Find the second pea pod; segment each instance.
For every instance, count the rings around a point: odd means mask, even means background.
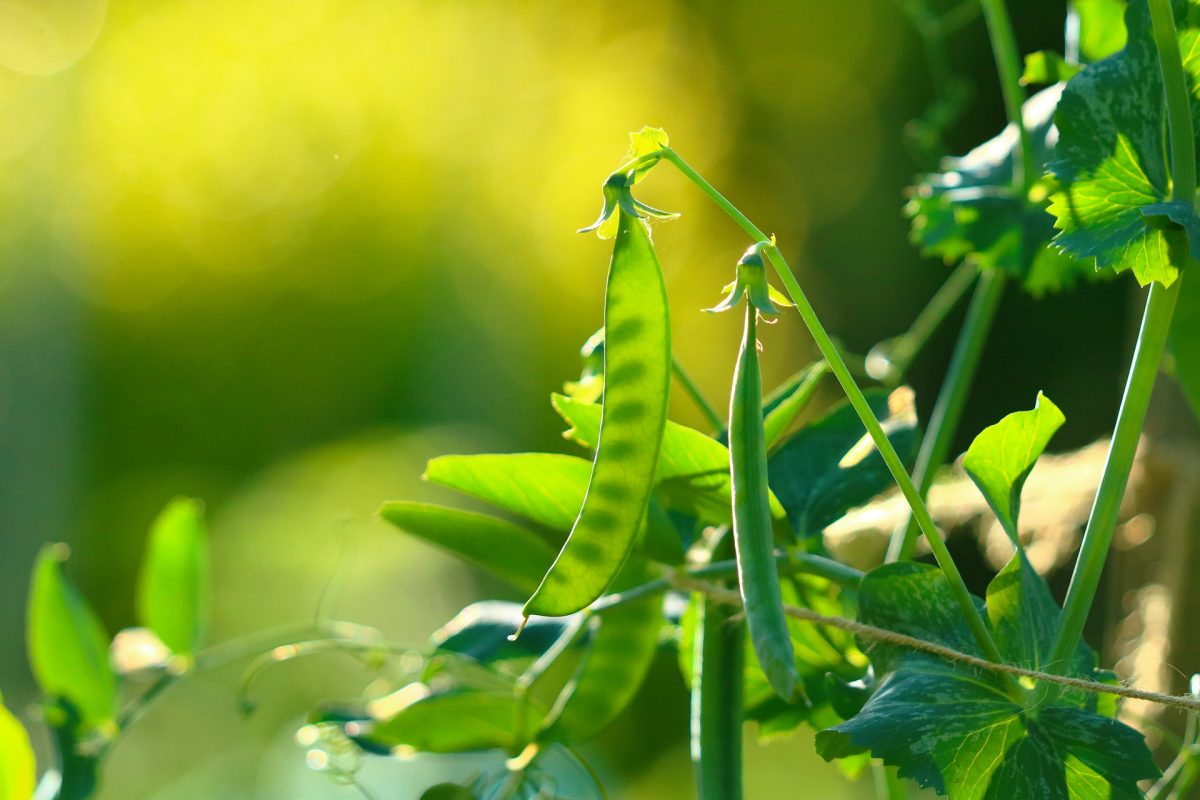
[[[733,491],[733,529],[740,591],[745,611],[746,623],[756,657],[773,690],[789,703],[803,689],[784,612],[774,552],[774,540],[769,501],[767,454],[762,406],[762,381],[758,357],[757,322],[760,315],[773,316],[779,314],[766,281],[762,250],[771,244],[763,243],[751,247],[738,263],[736,279],[724,301],[712,310],[723,311],[735,308],[744,296],[746,300],[744,331],[733,378],[729,417],[730,468]]]

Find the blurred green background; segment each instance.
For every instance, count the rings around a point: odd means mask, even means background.
[[[606,245],[573,231],[596,216],[600,182],[623,156],[627,132],[648,124],[668,129],[674,146],[766,230],[776,232],[827,325],[855,352],[904,329],[949,271],[920,259],[908,244],[902,192],[921,165],[905,146],[902,129],[933,97],[920,43],[894,0],[570,3],[451,0],[20,0],[0,5],[0,663],[0,688],[26,721],[35,696],[22,652],[28,566],[43,541],[71,543],[70,572],[113,631],[132,623],[132,586],[148,521],[175,494],[204,498],[211,518],[216,585],[212,640],[313,616],[325,587],[336,578],[336,613],[417,645],[464,603],[505,590],[432,550],[402,539],[373,517],[382,500],[440,496],[419,480],[425,458],[444,452],[565,449],[547,394],[578,373],[578,345],[600,325]],[[173,689],[112,756],[104,798],[307,798],[355,796],[306,770],[290,734],[311,702],[355,694],[367,677],[349,659],[327,658],[280,668],[259,685],[260,713],[247,722],[234,707],[235,667]],[[1007,298],[963,427],[963,439],[1045,388],[1072,419],[1057,446],[1084,444],[1105,430],[1116,408],[1128,332],[1126,283],[1108,283],[1037,303],[1014,292]],[[643,199],[684,215],[655,229],[671,297],[677,355],[714,399],[725,393],[739,336],[737,319],[706,315],[746,243],[738,230],[666,167],[643,185]],[[618,798],[689,797],[685,691],[667,654],[635,709],[588,752]],[[869,779],[853,786],[813,755],[808,733],[765,747],[749,745],[749,797],[869,797]],[[973,19],[955,39],[950,54],[973,90],[962,120],[947,136],[959,153],[1000,130],[1004,117],[982,19]],[[470,765],[444,760],[371,764],[365,777],[382,798],[411,798],[438,774],[464,774]],[[1063,2],[1010,2],[1023,52],[1062,46]],[[796,318],[766,332],[768,383],[811,359],[813,347]],[[911,373],[922,413],[928,411],[951,345],[954,318]],[[700,423],[683,398],[674,398],[674,418]]]

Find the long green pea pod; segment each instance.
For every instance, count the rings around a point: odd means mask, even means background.
[[[609,271],[605,302],[604,399],[599,439],[584,503],[564,546],[524,609],[526,615],[563,616],[579,611],[598,598],[617,575],[633,547],[650,499],[665,425],[671,367],[668,305],[661,269],[646,226],[641,220],[622,210]]]
[[[654,659],[663,622],[661,597],[649,596],[602,612],[592,623],[597,626],[591,644],[575,673],[560,693],[554,705],[542,724],[538,739],[545,741],[575,742],[591,738],[608,726],[633,699],[649,671]]]
[[[754,651],[771,686],[782,698],[790,702],[794,698],[799,678],[782,603],[776,564],[768,493],[766,448],[763,425],[761,375],[758,362],[756,332],[757,309],[749,302],[746,308],[745,332],[734,377],[729,423],[735,541],[740,589]]]

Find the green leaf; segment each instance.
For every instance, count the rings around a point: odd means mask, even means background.
[[[65,698],[78,709],[84,728],[96,728],[112,721],[115,709],[117,681],[108,659],[109,638],[100,621],[84,599],[63,575],[62,564],[69,552],[65,545],[48,545],[43,547],[35,563],[28,602],[27,643],[31,668],[42,691],[48,696]]]
[[[1081,69],[1080,65],[1068,63],[1061,54],[1053,51],[1038,51],[1025,56],[1024,69],[1020,82],[1025,85],[1052,84],[1066,81]]]
[[[589,739],[602,731],[624,710],[640,688],[653,662],[663,621],[661,597],[650,596],[606,611],[593,621],[595,628],[592,640],[575,674],[562,691],[542,726],[539,740],[574,742]]]
[[[1074,0],[1072,4],[1078,14],[1080,22],[1080,51],[1083,58],[1089,62],[1101,60],[1123,49],[1126,43],[1126,30],[1124,20],[1126,3],[1122,0]]]
[[[438,650],[463,655],[484,663],[507,659],[537,656],[549,649],[572,623],[575,617],[523,617],[522,604],[502,601],[483,601],[469,605],[432,635],[431,641]],[[511,637],[521,628],[521,634],[515,641]]]
[[[1136,784],[1159,773],[1140,733],[1097,712],[1094,695],[1071,691],[1048,706],[1013,698],[993,673],[967,667],[922,653],[874,641],[866,646],[880,682],[876,691],[855,718],[817,735],[817,751],[828,760],[868,750],[919,784],[959,800],[995,800],[1027,797],[1048,800],[1122,800],[1142,797]],[[915,563],[888,564],[869,573],[860,587],[860,616],[863,621],[979,656],[977,644],[957,615],[948,584],[939,569]],[[1046,667],[1042,660],[1051,650],[1060,613],[1044,584],[1018,552],[988,589],[987,617],[1004,661],[1033,669]],[[1069,673],[1096,678],[1094,653],[1082,645]]]
[[[0,800],[28,800],[33,796],[36,780],[36,767],[34,755],[27,732],[21,722],[2,704],[4,699],[0,696]]]
[[[564,534],[571,529],[582,506],[592,470],[591,462],[575,456],[545,453],[517,453],[512,454],[450,455],[432,459],[426,467],[426,479],[489,502],[517,514],[554,532]],[[658,561],[675,564],[683,562],[683,547],[679,535],[663,517],[665,512],[652,500],[649,506],[640,541]],[[563,536],[551,537],[551,544],[561,547]]]
[[[1167,204],[1169,185],[1165,148],[1165,110],[1164,91],[1146,3],[1133,3],[1126,14],[1128,38],[1125,50],[1087,67],[1067,83],[1055,120],[1061,134],[1052,168],[1063,189],[1052,197],[1050,208],[1060,232],[1054,240],[1058,246],[1080,258],[1095,258],[1098,266],[1133,273],[1142,286],[1154,281],[1170,285],[1189,251],[1194,258],[1200,251],[1200,221],[1189,204]],[[1200,5],[1193,0],[1174,2],[1185,70],[1195,85],[1200,69],[1196,46],[1200,31]]]
[[[138,582],[136,609],[140,624],[152,630],[165,645],[177,655],[191,657],[200,641],[207,617],[209,594],[209,556],[207,538],[200,502],[186,498],[177,498],[168,504],[153,523]]]
[[[518,744],[517,725],[517,703],[512,694],[467,690],[425,696],[412,702],[387,719],[366,727],[366,731],[353,738],[372,748],[407,748],[418,752],[447,753],[494,749],[514,750]]]
[[[1200,276],[1193,274],[1182,283],[1173,318],[1170,339],[1170,347],[1174,362],[1174,374],[1198,419],[1200,419]]]
[[[500,519],[481,514],[417,502],[395,501],[384,505],[380,513],[385,520],[411,535],[447,550],[465,560],[492,572],[522,591],[531,591],[536,588],[555,557],[555,551],[539,536],[524,528]]]
[[[910,191],[910,200],[905,210],[912,220],[911,239],[925,255],[943,258],[950,262],[965,258],[981,269],[1000,269],[1021,280],[1026,289],[1036,294],[1068,288],[1081,276],[1095,272],[1088,267],[1058,253],[1048,245],[1054,233],[1053,219],[1043,208],[1047,187],[1039,183],[1028,197],[1013,182],[1015,154],[1020,141],[1014,128],[1008,127],[997,136],[962,157],[945,159],[941,172],[925,175]],[[1052,119],[1063,87],[1057,84],[1038,93],[1024,103],[1023,114],[1034,152],[1035,163],[1043,167],[1053,157],[1056,134]]]
[[[590,461],[575,456],[545,453],[517,453],[512,454],[452,455],[435,458],[428,462],[425,479],[457,490],[499,506],[555,531],[569,531],[578,514],[593,466]]]
[[[727,524],[731,522],[732,493],[728,449],[719,442],[695,429],[668,421],[664,434],[656,475],[664,501],[668,506],[694,515],[712,524]],[[564,436],[585,448],[594,449],[598,435],[601,412],[600,404],[583,403],[555,393],[552,397],[553,407],[571,427]],[[783,519],[786,513],[773,494],[771,500],[773,517]]]
[[[973,441],[963,459],[963,468],[982,493],[1014,544],[1018,544],[1018,522],[1021,492],[1025,481],[1053,435],[1065,421],[1064,415],[1045,395],[1039,392],[1034,409],[1027,411],[1014,412],[981,432]]]
[[[851,508],[865,503],[894,484],[893,480],[881,456],[866,436],[865,427],[848,402],[842,402],[820,418],[800,430],[773,453],[768,461],[770,486],[786,511],[796,535],[801,539],[819,535],[821,531]],[[917,442],[915,414],[912,409],[910,388],[903,387],[890,394],[885,389],[866,392],[868,403],[879,418],[898,453],[907,460],[914,454]]]

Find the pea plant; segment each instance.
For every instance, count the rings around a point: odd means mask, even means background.
[[[153,525],[137,590],[139,625],[111,639],[63,573],[64,548],[48,545],[35,564],[29,601],[28,652],[58,756],[38,781],[26,731],[10,712],[0,715],[0,800],[92,797],[103,758],[159,695],[192,672],[248,658],[241,701],[251,711],[254,684],[275,664],[323,651],[352,652],[379,674],[358,699],[337,698],[314,709],[296,736],[310,765],[365,797],[397,796],[359,780],[364,759],[490,750],[503,756],[466,782],[428,787],[422,800],[604,797],[606,788],[577,752],[630,705],[661,650],[673,649],[691,696],[690,741],[697,797],[709,800],[741,798],[743,726],[752,721],[763,738],[812,727],[818,754],[852,777],[873,769],[880,798],[903,799],[914,784],[958,800],[1184,798],[1200,775],[1199,685],[1186,695],[1157,694],[1120,683],[1082,637],[1109,551],[1155,380],[1168,351],[1184,393],[1200,408],[1200,285],[1185,277],[1200,250],[1194,118],[1200,111],[1200,0],[1086,0],[1071,3],[1064,52],[1020,56],[1003,0],[970,0],[944,16],[910,0],[902,3],[924,40],[939,100],[909,132],[916,155],[931,160],[962,107],[962,83],[949,71],[944,41],[980,9],[989,29],[1009,123],[1003,132],[961,158],[944,158],[912,188],[906,205],[920,251],[958,266],[907,333],[880,344],[865,359],[849,359],[824,327],[778,245],[694,169],[657,128],[633,133],[628,157],[602,184],[603,211],[589,230],[612,242],[602,329],[583,346],[583,374],[551,399],[580,453],[449,454],[429,461],[425,479],[496,507],[497,515],[404,500],[385,503],[380,514],[395,527],[496,575],[528,600],[473,603],[439,628],[419,653],[361,626],[332,620],[272,648],[260,637],[203,647],[208,568],[202,508],[192,500],[174,500]],[[1144,311],[1105,467],[1062,608],[1024,553],[1020,525],[1022,487],[1066,416],[1045,394],[977,434],[960,463],[1011,541],[1012,556],[979,598],[969,591],[926,501],[946,463],[998,304],[1008,284],[1038,295],[1127,272],[1146,290]],[[663,167],[677,170],[747,235],[749,244],[714,312],[744,315],[726,415],[711,407],[673,355],[668,297],[650,226],[675,217],[634,197],[636,186]],[[823,529],[894,485],[909,506],[881,564],[865,572],[834,559],[820,537]],[[904,374],[935,328],[969,290],[973,294],[934,411],[922,433]],[[765,395],[759,361],[772,334],[760,324],[797,312],[822,356]],[[1186,714],[1186,731],[1173,761],[1161,772],[1142,734],[1117,718],[1122,697],[1158,703]],[[694,401],[711,428],[705,432],[667,419],[673,382]],[[832,376],[846,400],[816,408],[817,389]],[[934,563],[913,560],[922,541]]]

